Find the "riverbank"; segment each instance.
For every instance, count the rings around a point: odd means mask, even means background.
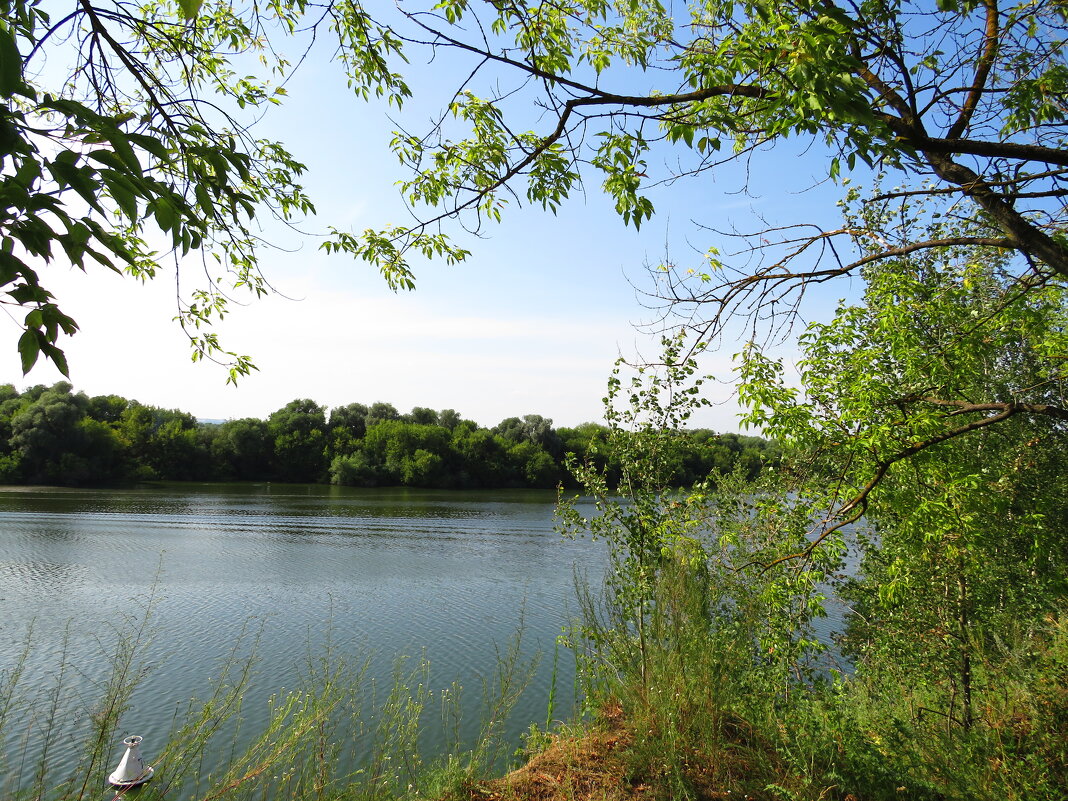
[[[649,797],[649,786],[629,781],[625,754],[631,738],[622,725],[593,727],[551,737],[547,744],[524,765],[500,778],[473,784],[465,797],[471,801],[578,801],[588,799],[615,801]]]
[[[1038,629],[1003,645],[1003,671],[982,675],[985,698],[981,719],[968,728],[933,711],[928,690],[897,681],[887,672],[792,688],[789,696],[731,696],[730,689],[716,683],[725,677],[703,674],[708,695],[684,697],[662,673],[645,698],[632,697],[626,707],[609,703],[588,726],[567,727],[541,740],[541,748],[522,766],[499,778],[474,783],[438,801],[634,801],[638,799],[716,801],[1063,801],[1068,783],[1068,609]],[[740,675],[729,677],[728,685],[753,678]],[[717,692],[727,701],[717,704]]]
[[[186,721],[150,758],[157,776],[137,793],[138,800],[243,801],[281,798],[306,801],[661,801],[1063,801],[1068,777],[1068,609],[1003,645],[1002,671],[979,675],[986,692],[981,719],[968,728],[933,712],[927,691],[884,672],[772,688],[765,664],[736,662],[731,670],[718,670],[733,653],[721,645],[699,653],[678,648],[690,640],[663,641],[649,652],[644,675],[607,662],[583,674],[589,681],[585,707],[595,709],[578,723],[556,724],[549,733],[530,727],[525,763],[493,778],[504,741],[498,715],[508,715],[524,684],[522,667],[511,653],[500,659],[474,746],[450,751],[446,758],[420,759],[419,743],[440,699],[443,720],[460,709],[426,691],[426,674],[399,675],[366,716],[348,717],[365,691],[359,669],[354,673],[325,656],[306,685],[274,700],[270,722],[244,753],[233,753],[224,773],[204,773],[204,754],[216,745],[215,731],[242,707],[243,686],[231,676],[213,697],[188,709]],[[74,775],[57,783],[45,783],[46,754],[23,768],[40,778],[21,792],[0,792],[0,798],[72,801],[98,797],[103,775],[114,765],[112,744],[137,671],[131,670],[135,641],[97,706],[96,730]],[[337,754],[359,742],[365,761],[358,771],[343,769]],[[13,683],[0,692],[0,712],[7,714]],[[54,730],[54,720],[36,721]]]
[[[728,552],[688,559],[684,539],[650,557],[656,570],[619,584],[623,562],[589,539],[562,540],[555,530],[551,496],[246,486],[103,493],[68,490],[10,490],[0,493],[0,565],[10,579],[2,588],[7,611],[22,610],[26,638],[8,617],[0,659],[0,729],[8,760],[0,766],[0,798],[78,801],[98,796],[125,734],[146,734],[146,755],[158,772],[137,801],[426,801],[537,801],[645,799],[796,801],[1061,801],[1068,797],[1068,611],[1062,605],[1007,621],[990,638],[969,640],[967,708],[950,661],[920,682],[938,663],[923,653],[910,665],[854,639],[867,656],[853,677],[826,671],[817,624],[827,620],[816,580],[790,564],[773,571],[737,571],[738,548],[758,534],[781,538],[780,522],[732,539]],[[559,568],[579,554],[595,578],[607,561],[609,582],[584,585]],[[754,524],[749,506],[717,508],[717,526]],[[946,631],[914,624],[923,636],[903,647],[942,646]],[[500,776],[526,730],[527,764]],[[386,652],[378,663],[362,657],[373,633]],[[524,650],[509,650],[519,620]],[[692,516],[695,507],[671,504],[667,511]],[[536,665],[527,646],[553,656]],[[224,649],[222,668],[208,650]]]

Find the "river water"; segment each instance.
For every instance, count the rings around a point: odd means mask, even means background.
[[[598,581],[606,560],[602,543],[564,539],[553,530],[555,494],[536,491],[457,492],[288,485],[180,484],[116,490],[0,488],[0,673],[10,675],[23,652],[28,653],[19,685],[39,710],[48,707],[61,664],[67,664],[58,726],[49,738],[48,764],[58,777],[71,769],[119,641],[144,621],[151,640],[136,663],[145,673],[120,724],[120,735],[142,734],[149,763],[187,699],[207,696],[227,654],[255,649],[259,657],[243,705],[242,737],[252,737],[267,716],[267,697],[297,685],[309,659],[329,642],[337,654],[369,663],[368,678],[387,685],[398,656],[429,659],[429,687],[437,692],[458,681],[464,688],[465,721],[477,721],[482,677],[494,671],[498,656],[522,629],[521,650],[527,660],[543,654],[531,683],[512,715],[507,736],[515,743],[532,722],[545,723],[550,682],[555,674],[557,718],[567,718],[573,701],[573,664],[564,653],[554,674],[553,646],[573,609],[575,567]],[[0,797],[14,788],[20,767],[32,774],[42,747],[43,722],[32,717],[4,728],[7,781],[0,781]],[[209,755],[208,770],[221,768],[229,754]]]
[[[512,739],[532,721],[544,722],[555,639],[565,624],[573,591],[573,564],[599,577],[605,554],[599,543],[563,540],[553,529],[553,492],[441,492],[398,489],[362,490],[324,486],[183,484],[108,491],[43,488],[0,488],[0,671],[11,673],[32,625],[33,637],[21,686],[41,693],[42,707],[65,654],[74,668],[63,677],[76,696],[50,746],[50,762],[59,773],[75,756],[88,712],[107,673],[119,630],[129,634],[152,605],[147,624],[152,640],[138,666],[148,670],[122,720],[122,732],[144,735],[146,756],[170,728],[177,707],[193,696],[204,697],[235,642],[244,653],[257,635],[259,662],[243,705],[250,737],[271,693],[294,686],[328,633],[336,651],[358,661],[371,658],[370,674],[387,683],[398,655],[429,659],[432,690],[462,683],[467,704],[479,703],[481,675],[495,669],[497,648],[505,651],[521,626],[523,655],[547,654],[513,715]],[[9,769],[13,758],[35,764],[40,745],[32,722],[5,731]],[[561,705],[571,689],[567,660],[562,658],[556,678]]]

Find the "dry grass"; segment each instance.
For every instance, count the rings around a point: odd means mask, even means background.
[[[629,737],[619,726],[608,729],[591,730],[581,737],[556,736],[545,750],[536,755],[525,765],[501,778],[477,784],[470,789],[470,801],[619,801],[646,797],[647,786],[629,781],[627,765],[623,755]]]
[[[500,778],[476,783],[466,788],[460,801],[636,801],[650,801],[665,797],[664,789],[656,777],[643,778],[636,772],[632,750],[633,736],[623,723],[622,710],[617,707],[602,710],[598,724],[573,734],[553,735],[549,745],[530,759],[525,765]],[[734,796],[728,791],[718,790],[711,786],[712,778],[694,764],[688,768],[698,797],[711,801],[734,798],[755,798],[751,796]]]

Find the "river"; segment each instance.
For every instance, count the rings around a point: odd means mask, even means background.
[[[465,735],[469,737],[478,718],[482,681],[521,629],[523,659],[542,658],[510,721],[506,736],[513,745],[532,722],[545,723],[551,681],[556,680],[555,718],[569,717],[573,700],[573,662],[563,653],[554,672],[553,647],[573,608],[575,567],[598,580],[605,564],[604,544],[563,538],[554,531],[554,493],[534,491],[462,492],[291,485],[164,484],[127,489],[0,488],[0,672],[10,676],[33,629],[20,691],[39,711],[48,707],[61,663],[66,663],[58,725],[49,738],[48,765],[58,778],[71,769],[119,641],[146,620],[150,639],[135,665],[144,674],[121,721],[120,735],[139,734],[149,762],[188,699],[207,695],[227,654],[255,650],[259,657],[244,700],[239,738],[252,738],[267,717],[267,698],[299,683],[309,658],[327,645],[357,663],[369,659],[368,680],[387,686],[398,657],[429,660],[429,688],[437,693],[458,681],[464,688]],[[0,784],[0,795],[7,795],[23,772],[32,773],[42,746],[44,721],[34,717],[5,727],[3,746],[9,778]],[[209,754],[204,770],[219,770],[230,754]],[[442,743],[425,744],[431,755]]]
[[[146,756],[170,728],[177,707],[191,697],[206,695],[223,659],[243,637],[242,653],[258,635],[259,662],[244,702],[245,730],[250,736],[266,713],[266,697],[295,683],[328,632],[335,650],[357,661],[371,658],[370,675],[387,683],[397,656],[429,659],[432,690],[462,683],[467,705],[478,704],[482,674],[494,670],[496,649],[506,649],[521,626],[524,657],[548,653],[515,711],[510,733],[514,741],[531,721],[545,722],[554,640],[566,623],[575,564],[599,574],[605,556],[599,543],[563,540],[553,529],[553,492],[441,492],[398,489],[362,490],[324,486],[183,484],[119,490],[0,489],[0,671],[11,672],[32,624],[34,636],[21,686],[35,688],[43,701],[66,651],[77,667],[63,678],[82,700],[67,699],[66,722],[52,738],[50,761],[60,773],[75,757],[95,685],[106,676],[119,628],[128,634],[148,612],[152,640],[139,667],[148,669],[122,722],[122,732],[144,735]],[[39,745],[33,726],[8,727],[6,751],[33,764]],[[556,677],[561,704],[572,686],[564,658]]]

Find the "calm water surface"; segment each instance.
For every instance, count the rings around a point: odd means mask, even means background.
[[[268,696],[297,685],[310,653],[321,653],[328,634],[337,652],[358,661],[370,659],[369,677],[388,685],[397,656],[429,658],[431,690],[439,691],[460,681],[469,724],[477,721],[482,674],[495,670],[497,648],[506,649],[522,624],[524,655],[543,654],[536,676],[514,712],[508,732],[515,745],[531,722],[545,722],[554,642],[568,618],[575,566],[599,581],[606,559],[601,543],[563,540],[553,529],[553,492],[440,492],[397,489],[363,490],[322,486],[183,484],[111,491],[0,487],[0,673],[10,673],[34,630],[22,686],[44,710],[60,664],[69,663],[60,727],[50,740],[49,761],[58,779],[71,769],[91,706],[99,699],[118,636],[147,617],[151,641],[137,667],[147,672],[122,720],[120,734],[141,734],[148,762],[165,741],[177,710],[193,696],[206,697],[225,657],[235,648],[246,654],[257,636],[259,661],[243,706],[243,735],[251,738],[265,721]],[[40,718],[8,727],[3,745],[8,776],[0,782],[0,797],[12,788],[12,776],[32,774],[43,744]],[[564,654],[558,676],[556,718],[571,713],[573,665]],[[841,609],[831,608],[822,635],[840,624]],[[227,759],[227,753],[210,755],[206,770],[218,769]],[[428,742],[427,757],[442,743]]]
[[[395,489],[363,490],[322,486],[185,484],[112,491],[0,487],[0,671],[10,672],[32,626],[33,638],[22,686],[42,691],[53,682],[65,651],[73,667],[64,682],[75,689],[60,732],[51,740],[50,761],[61,775],[74,756],[88,710],[97,698],[119,631],[142,618],[152,597],[149,627],[153,639],[139,666],[148,670],[122,722],[122,733],[142,734],[148,759],[170,728],[176,709],[192,696],[206,696],[224,658],[240,640],[246,652],[255,631],[260,659],[243,707],[250,736],[265,714],[267,696],[297,683],[309,653],[321,647],[328,631],[337,650],[356,659],[371,658],[371,675],[386,681],[399,654],[430,659],[432,689],[441,690],[457,679],[465,688],[465,703],[478,705],[481,673],[495,668],[495,648],[506,648],[522,623],[524,654],[547,654],[512,719],[513,739],[533,721],[544,722],[554,640],[567,620],[575,564],[599,577],[605,558],[597,543],[563,540],[553,529],[553,492],[442,492]],[[33,722],[7,733],[6,754],[34,763],[41,737]],[[566,699],[571,688],[567,660],[563,658],[559,692]]]

